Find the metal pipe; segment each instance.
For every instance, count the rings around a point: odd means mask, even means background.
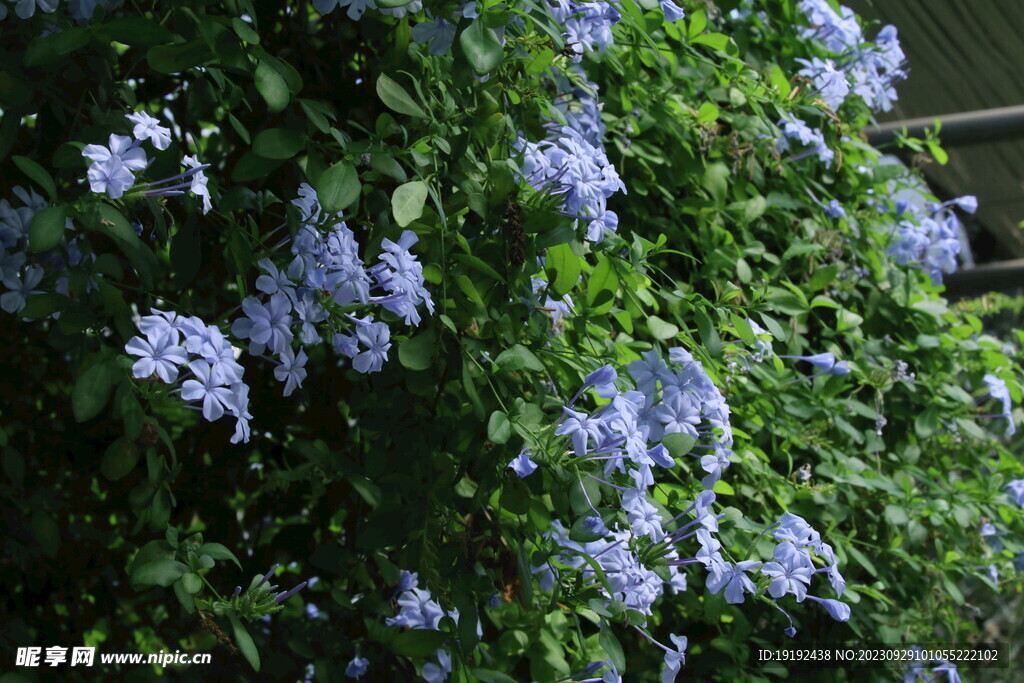
[[[952,299],[959,299],[991,292],[1011,292],[1020,288],[1024,288],[1024,259],[1017,259],[997,262],[960,270],[944,276],[943,281],[946,286],[946,291],[945,295]]]
[[[910,137],[924,138],[926,128],[934,128],[936,119],[942,120],[939,137],[943,146],[949,147],[984,143],[1024,137],[1024,105],[1012,106],[887,122],[865,130],[869,144],[876,146],[894,141],[896,134],[906,128]]]

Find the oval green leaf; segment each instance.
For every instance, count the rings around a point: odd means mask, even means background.
[[[399,186],[395,191],[392,197],[392,208],[394,217],[399,226],[404,227],[421,217],[427,195],[427,185],[421,181],[413,181]]]
[[[340,161],[325,170],[320,176],[316,189],[323,209],[329,213],[337,213],[354,203],[359,196],[361,188],[357,171],[354,166],[344,161]]]
[[[426,118],[426,114],[422,109],[409,95],[404,88],[385,74],[381,74],[377,82],[376,88],[378,95],[384,104],[394,111],[416,117]]]
[[[59,245],[62,240],[66,225],[67,213],[65,208],[61,206],[51,206],[36,212],[31,221],[28,229],[29,247],[31,252],[43,252],[54,248]]]

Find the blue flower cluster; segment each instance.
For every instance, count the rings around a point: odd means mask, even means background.
[[[249,339],[249,352],[260,356],[268,350],[278,356],[279,364],[274,375],[285,384],[285,396],[289,395],[305,378],[306,353],[301,348],[295,353],[291,345],[296,338],[303,347],[318,344],[324,340],[321,327],[325,327],[335,352],[352,359],[353,368],[362,373],[378,372],[387,359],[391,333],[387,323],[375,321],[371,314],[360,318],[348,312],[354,306],[378,305],[402,318],[407,326],[421,323],[418,307],[423,304],[432,314],[434,302],[425,288],[421,265],[408,250],[419,238],[411,231],[404,231],[397,243],[385,238],[378,264],[366,267],[358,254],[359,246],[353,233],[339,217],[324,215],[314,190],[304,183],[294,204],[300,209],[302,225],[290,244],[291,260],[285,269],[280,269],[268,258],[258,262],[264,273],[256,280],[256,288],[262,295],[245,298],[242,306],[245,316],[232,324],[232,333],[240,339]],[[324,235],[317,226],[321,221],[329,223],[329,232]]]
[[[33,190],[15,186],[12,191],[21,205],[13,205],[6,199],[0,200],[0,281],[7,290],[0,297],[0,309],[13,314],[19,313],[26,307],[27,297],[45,292],[40,287],[47,274],[57,275],[53,285],[54,292],[69,296],[69,284],[68,273],[71,268],[87,265],[95,261],[95,254],[89,252],[83,253],[84,239],[80,234],[65,240],[57,247],[35,257],[38,262],[29,264],[29,259],[33,258],[28,249],[28,229],[36,213],[48,206],[47,202]],[[87,271],[86,276],[86,291],[94,291],[98,286],[96,278],[101,276]],[[74,231],[74,224],[69,216],[65,224],[66,231]],[[59,313],[54,313],[52,317],[59,317]]]
[[[826,165],[830,165],[835,155],[834,151],[826,144],[823,132],[818,128],[811,128],[806,122],[791,115],[782,118],[777,124],[782,133],[782,137],[775,142],[776,149],[782,154],[790,150],[794,142],[798,143],[806,149],[789,157],[786,161],[791,162],[813,155],[817,155],[820,161]]]
[[[599,51],[604,50],[615,41],[610,28],[621,19],[621,14],[609,3],[590,1],[575,2],[571,0],[553,0],[548,6],[553,17],[564,28],[563,37],[568,47],[573,49],[573,59],[579,61],[585,52],[593,50]]]
[[[601,242],[607,233],[617,231],[619,217],[607,208],[607,200],[616,192],[626,192],[625,186],[607,157],[603,143],[605,127],[600,118],[600,108],[595,97],[596,85],[587,81],[580,71],[560,75],[559,88],[566,93],[558,105],[565,118],[565,125],[548,123],[549,138],[536,144],[519,137],[515,145],[524,154],[523,175],[528,184],[536,190],[560,196],[563,211],[567,216],[585,223],[587,240]]]
[[[579,463],[602,463],[603,472],[585,474],[587,478],[620,494],[621,509],[597,508],[581,479],[580,486],[592,510],[569,530],[557,519],[546,534],[558,566],[575,568],[586,579],[597,580],[596,571],[583,557],[595,559],[607,579],[602,584],[605,597],[650,616],[653,603],[668,589],[675,593],[687,590],[686,566],[700,564],[707,570],[706,587],[713,593],[723,592],[728,603],[737,604],[758,590],[747,574],[756,569],[770,579],[768,592],[774,599],[792,593],[800,603],[807,598],[822,605],[833,618],[844,621],[850,617],[849,607],[837,600],[807,595],[812,575],[823,571],[840,597],[845,587],[830,546],[801,517],[786,513],[773,532],[778,543],[771,563],[747,560],[733,563],[722,555],[722,545],[715,537],[722,514],[713,514],[714,486],[730,463],[732,436],[727,402],[702,367],[685,349],[672,348],[667,364],[656,350],[647,352],[627,368],[634,388],[620,390],[618,373],[608,365],[586,376],[584,386],[563,409],[564,417],[553,433],[569,438],[572,454]],[[673,468],[677,463],[667,447],[681,444],[703,469],[702,490],[684,511],[670,518],[648,491],[655,483],[655,468]],[[608,403],[590,414],[573,409],[582,392],[591,388]],[[552,590],[559,571],[551,562],[533,567],[542,590]],[[525,448],[509,466],[520,476],[528,476],[538,467]],[[666,680],[674,680],[682,650],[666,649]],[[692,555],[681,547],[685,540],[694,539],[699,547]],[[807,358],[824,365],[824,355]],[[833,356],[829,369],[837,366]]]
[[[975,196],[965,196],[939,204],[930,203],[924,211],[917,211],[908,202],[901,200],[896,201],[890,218],[895,222],[888,251],[899,265],[919,264],[937,286],[942,283],[942,274],[955,272],[957,265],[956,258],[962,249],[957,232],[959,222],[951,207],[957,207],[968,213],[974,213],[978,207]]]
[[[460,615],[457,609],[446,611],[433,599],[429,589],[419,587],[417,573],[401,570],[399,584],[396,591],[399,610],[398,614],[385,620],[386,625],[418,629],[439,630],[441,619],[448,616],[458,625]],[[421,669],[421,676],[429,683],[443,683],[451,672],[451,654],[442,648],[435,651],[434,655],[437,661],[425,663]],[[482,628],[478,620],[477,625],[477,636],[482,638]]]
[[[87,21],[92,18],[94,12],[99,6],[108,12],[122,5],[124,0],[67,0],[68,12],[71,17],[80,21]],[[56,12],[60,3],[59,0],[7,0],[15,5],[14,11],[16,16],[22,19],[28,19],[35,15],[36,9],[47,14],[52,14]],[[0,20],[6,19],[8,13],[7,4],[0,1]]]
[[[394,8],[379,8],[374,0],[313,0],[313,5],[317,12],[323,15],[329,14],[338,8],[348,8],[347,13],[348,17],[355,21],[360,20],[363,14],[369,9],[379,10],[381,13],[398,18],[402,18],[409,13],[416,13],[422,9],[422,0],[415,0],[403,6]]]
[[[105,193],[113,199],[118,199],[135,186],[136,180],[135,173],[144,171],[151,163],[141,146],[144,141],[150,141],[157,150],[166,150],[171,142],[170,129],[160,125],[159,120],[142,111],[125,115],[133,125],[133,138],[115,134],[109,136],[107,146],[92,144],[84,146],[82,155],[93,162],[86,173],[91,190],[96,193]],[[174,176],[146,184],[139,188],[139,195],[145,197],[161,197],[182,195],[186,189],[202,200],[204,215],[213,207],[204,171],[210,165],[199,163],[195,156],[185,156],[182,161],[185,171]]]
[[[185,317],[176,313],[151,309],[152,315],[142,317],[136,325],[144,336],[134,336],[125,346],[126,353],[139,357],[133,366],[133,377],[146,380],[154,375],[165,384],[176,384],[179,378],[179,370],[183,366],[189,371],[190,377],[181,382],[180,395],[183,400],[200,403],[203,417],[212,423],[226,414],[236,417],[236,427],[230,443],[246,442],[250,439],[249,387],[242,380],[243,368],[237,361],[238,350],[233,347],[220,329],[195,316]]]
[[[884,26],[871,44],[865,39],[855,14],[850,8],[841,5],[838,13],[827,0],[801,0],[799,6],[806,16],[810,26],[801,28],[801,33],[805,38],[821,40],[830,52],[838,55],[837,63],[830,59],[797,60],[805,66],[799,73],[812,81],[817,93],[829,107],[836,111],[850,91],[861,97],[875,111],[889,111],[897,97],[894,86],[896,82],[906,78],[905,55],[900,46],[895,26]]]

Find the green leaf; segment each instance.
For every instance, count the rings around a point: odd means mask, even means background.
[[[582,271],[583,259],[574,253],[569,244],[562,244],[548,249],[546,257],[546,265],[549,276],[549,286],[555,298],[559,298],[571,292],[576,285]]]
[[[713,357],[718,357],[721,353],[722,347],[720,337],[710,317],[704,309],[698,309],[694,312],[694,316],[700,336],[709,354]]]
[[[248,662],[256,672],[260,672],[260,660],[259,653],[250,635],[240,620],[236,612],[232,609],[227,613],[232,626],[234,638],[239,650]]]
[[[422,109],[408,94],[403,87],[386,75],[381,73],[376,85],[377,94],[386,106],[397,112],[416,117],[427,118],[426,114]]]
[[[159,267],[159,263],[151,250],[143,244],[126,219],[117,208],[103,201],[96,204],[90,204],[81,210],[79,217],[85,227],[105,234],[112,238],[118,246],[132,262],[140,281],[148,288],[152,287],[153,278]]]
[[[190,569],[185,564],[171,559],[158,559],[135,567],[131,573],[131,582],[141,587],[154,586],[169,587]]]
[[[626,663],[624,653],[622,647],[614,633],[606,623],[601,628],[599,635],[599,643],[601,647],[605,652],[617,671],[620,675],[626,671]]]
[[[66,226],[67,212],[64,206],[50,206],[36,212],[31,221],[28,229],[29,249],[33,252],[43,252],[54,248],[60,244],[63,238]]]
[[[275,113],[282,111],[290,101],[290,93],[287,83],[282,75],[272,66],[262,60],[255,69],[254,78],[255,87],[266,103],[270,112]]]
[[[485,261],[472,255],[460,253],[453,253],[451,257],[467,265],[481,273],[499,282],[505,283],[505,279]]]
[[[103,476],[112,481],[119,480],[131,472],[138,463],[139,452],[134,443],[123,437],[111,443],[106,450],[100,464],[100,470]]]
[[[399,186],[394,192],[391,199],[392,211],[397,224],[401,227],[405,227],[422,216],[423,211],[428,191],[425,183],[421,181],[412,181]]]
[[[718,120],[720,112],[718,107],[713,102],[704,102],[699,108],[697,116],[697,121],[700,123],[710,123]]]
[[[201,592],[203,585],[201,578],[196,573],[188,572],[183,575],[180,579],[183,588],[188,594],[195,595]]]
[[[546,47],[536,53],[531,61],[525,65],[524,71],[527,76],[537,76],[544,72],[551,64],[556,55],[554,51]]]
[[[93,34],[107,42],[115,41],[134,47],[142,47],[170,43],[175,39],[171,31],[155,21],[141,17],[126,16],[93,26]]]
[[[854,560],[863,566],[872,576],[877,577],[878,573],[872,562],[852,544],[850,544],[845,546],[845,550],[852,556]]]
[[[146,56],[149,66],[155,71],[166,74],[179,73],[213,59],[214,55],[204,40],[198,39],[185,43],[169,45],[156,45],[148,49]]]
[[[444,646],[450,638],[449,634],[441,631],[426,629],[412,629],[398,634],[390,643],[390,647],[396,655],[420,658],[430,656],[438,649]]]
[[[228,548],[221,544],[217,543],[204,543],[195,551],[200,555],[207,555],[216,560],[229,560],[235,563],[239,569],[242,569],[240,562],[232,552]]]
[[[678,326],[668,322],[655,315],[647,316],[647,325],[650,332],[654,338],[662,341],[674,338],[678,334],[679,330]]]
[[[670,455],[674,458],[679,458],[688,454],[693,448],[697,439],[687,433],[675,433],[667,434],[663,437],[661,442],[668,450]]]
[[[899,526],[905,524],[909,521],[909,516],[904,508],[896,505],[886,505],[884,511],[884,516],[891,524]]]
[[[250,25],[241,19],[236,17],[231,20],[232,27],[236,35],[243,41],[252,45],[256,45],[260,43],[260,36]]]
[[[358,174],[354,166],[344,161],[339,161],[324,171],[320,176],[316,188],[319,199],[324,210],[329,213],[339,212],[353,204],[359,198],[361,187]]]
[[[44,65],[87,45],[92,37],[88,29],[81,27],[71,27],[32,39],[23,52],[23,64],[27,67],[35,67]]]
[[[253,151],[264,158],[281,160],[290,158],[303,149],[306,141],[306,136],[296,131],[278,128],[274,128],[262,131],[256,136],[253,142]]]
[[[460,37],[460,45],[474,71],[479,74],[491,73],[503,60],[503,51],[502,46],[494,31],[486,27],[483,21],[474,21],[462,33]]]
[[[83,373],[77,380],[72,391],[72,403],[73,415],[78,422],[84,422],[93,419],[102,411],[109,399],[113,386],[119,378],[118,368],[112,363],[105,360],[101,360],[93,365]]]
[[[434,355],[436,350],[435,339],[433,332],[428,330],[401,343],[398,350],[399,360],[404,367],[411,370],[428,370],[433,364]]]
[[[708,45],[714,49],[725,52],[730,40],[727,35],[720,33],[707,33],[692,38],[690,43]]]
[[[544,372],[545,368],[543,364],[531,350],[521,344],[517,344],[505,350],[494,359],[494,364],[503,370],[512,371],[527,369],[539,372]]]
[[[404,183],[407,179],[407,174],[400,164],[389,154],[383,153],[371,153],[370,158],[370,165],[372,169],[399,182]]]
[[[35,182],[46,192],[49,197],[51,202],[57,203],[57,190],[54,182],[49,172],[38,163],[26,157],[17,155],[13,155],[11,159],[19,169]]]
[[[30,319],[35,320],[50,316],[53,313],[64,309],[72,302],[69,298],[59,294],[53,293],[46,293],[29,296],[27,297],[25,306],[19,314],[19,316]]]
[[[616,273],[610,259],[599,257],[598,262],[587,282],[587,306],[596,307],[607,304],[609,310],[619,285]]]
[[[728,187],[731,174],[729,167],[725,164],[721,162],[717,162],[708,166],[704,174],[702,181],[702,186],[715,200],[719,205],[723,204],[728,191]]]
[[[829,266],[819,267],[815,272],[808,283],[808,288],[812,293],[824,288],[835,282],[838,271],[838,265],[831,265]]]
[[[517,680],[503,673],[487,669],[475,668],[470,673],[472,680],[484,683],[519,683]]]
[[[511,424],[507,415],[503,411],[496,410],[490,416],[487,427],[487,435],[489,440],[493,443],[500,445],[506,444],[511,436],[512,430]]]
[[[691,39],[699,35],[707,26],[707,18],[705,10],[699,10],[689,15],[687,26],[687,36]]]

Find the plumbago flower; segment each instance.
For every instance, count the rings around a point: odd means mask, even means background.
[[[256,575],[247,589],[243,591],[241,586],[237,586],[230,600],[218,600],[214,602],[214,611],[219,611],[227,607],[234,609],[237,614],[248,621],[262,619],[283,609],[282,603],[297,594],[308,585],[309,581],[303,581],[291,589],[281,592],[277,591],[278,585],[268,585],[280,565],[274,564],[264,576]]]
[[[898,264],[919,267],[927,273],[935,286],[942,284],[943,274],[954,273],[957,267],[956,257],[962,251],[958,234],[960,224],[953,207],[972,214],[978,208],[975,196],[963,196],[940,204],[928,203],[923,210],[917,210],[905,201],[900,200],[883,207],[882,219],[890,224],[888,253]]]
[[[56,247],[41,253],[33,253],[29,248],[28,228],[36,214],[47,207],[49,203],[33,190],[14,186],[12,200],[0,199],[0,281],[7,290],[0,295],[0,309],[10,314],[21,314],[27,304],[28,297],[48,291],[53,291],[66,296],[70,295],[69,276],[74,269],[85,275],[85,292],[91,292],[99,288],[97,280],[101,275],[87,268],[96,259],[70,217],[65,220],[65,233]],[[51,317],[57,318],[61,314],[53,313]]]
[[[197,316],[185,317],[173,312],[151,309],[152,315],[141,317],[136,325],[143,336],[132,337],[124,347],[127,353],[138,358],[132,369],[134,378],[147,379],[155,375],[163,383],[176,386],[183,368],[190,376],[180,383],[180,397],[185,401],[199,403],[203,417],[208,421],[216,421],[226,414],[236,418],[236,428],[230,443],[249,440],[251,415],[248,411],[249,387],[242,381],[243,369],[236,359],[236,350],[217,326],[207,324]]]
[[[450,617],[457,626],[460,618],[459,609],[444,610],[433,598],[429,589],[419,587],[418,574],[401,569],[396,601],[400,612],[395,616],[384,619],[387,626],[401,627],[413,629],[440,630],[440,622],[443,617]],[[438,683],[446,680],[451,671],[451,655],[446,649],[437,649],[433,655],[437,661],[425,663],[420,672],[425,680]],[[482,625],[477,619],[477,636],[482,637]]]
[[[607,208],[607,199],[617,192],[626,192],[625,186],[607,157],[603,142],[605,127],[600,118],[596,96],[597,86],[587,80],[584,73],[577,67],[558,76],[558,88],[565,93],[558,106],[565,118],[565,124],[548,122],[548,139],[535,144],[521,137],[513,143],[523,155],[523,178],[534,190],[558,197],[563,214],[586,226],[586,236],[589,241],[601,242],[607,234],[617,231],[619,217]]]
[[[134,189],[141,197],[162,197],[183,195],[186,189],[202,200],[202,210],[205,215],[212,209],[211,197],[207,186],[208,180],[203,172],[209,165],[199,163],[195,156],[184,156],[182,163],[186,170],[175,176],[136,186],[136,173],[142,173],[151,163],[141,146],[143,142],[150,142],[158,150],[166,150],[171,143],[170,130],[160,124],[159,120],[144,112],[136,112],[125,116],[133,124],[132,137],[114,134],[109,136],[107,145],[91,144],[84,147],[81,155],[93,161],[86,174],[92,193],[105,193],[113,199],[118,199]]]
[[[707,572],[705,585],[712,594],[721,593],[729,604],[741,604],[752,595],[764,600],[793,595],[798,603],[807,600],[819,603],[835,620],[847,621],[850,607],[834,599],[811,596],[808,592],[814,574],[824,574],[838,597],[846,587],[835,561],[833,550],[805,520],[788,512],[771,528],[778,543],[771,561],[729,559],[715,536],[723,515],[712,512],[716,494],[711,490],[730,464],[732,437],[728,405],[699,361],[683,349],[671,349],[667,363],[656,350],[647,352],[627,367],[632,386],[609,365],[587,376],[583,388],[593,387],[609,402],[591,413],[575,408],[583,389],[563,408],[564,418],[552,433],[565,438],[571,458],[556,461],[576,467],[582,492],[592,508],[569,529],[557,519],[543,536],[550,561],[532,568],[543,591],[550,591],[563,573],[580,573],[584,580],[596,581],[608,602],[619,601],[645,615],[652,614],[652,605],[669,591],[677,593],[688,589],[686,566],[702,565]],[[679,457],[693,457],[706,474],[700,482],[701,489],[689,506],[673,516],[649,492],[661,470],[675,468]],[[674,680],[686,642],[675,637],[676,649],[659,644],[666,652],[666,680]],[[600,487],[602,502],[617,495],[620,509],[595,508],[583,480]],[[529,458],[529,450],[524,450],[510,466],[518,475]],[[584,558],[589,557],[603,569],[603,579]],[[768,579],[758,587],[757,574]],[[796,634],[791,621],[787,633]]]
[[[373,319],[372,307],[378,307],[401,319],[406,325],[417,326],[421,323],[420,306],[433,313],[433,300],[426,289],[421,264],[409,250],[419,240],[413,231],[405,230],[397,241],[383,239],[377,263],[366,267],[359,254],[359,243],[340,215],[331,217],[324,214],[314,190],[303,183],[293,204],[299,208],[302,223],[297,234],[290,241],[290,261],[279,264],[267,257],[257,262],[263,273],[254,282],[259,295],[247,297],[242,304],[243,316],[232,323],[232,334],[240,339],[249,339],[249,352],[260,357],[268,352],[277,356],[276,378],[285,383],[284,395],[289,396],[305,380],[307,355],[303,348],[329,341],[338,356],[351,359],[353,368],[360,373],[379,372],[387,360],[391,344],[391,329],[386,322]],[[354,309],[367,309],[362,318],[353,314]],[[325,233],[319,226],[320,222],[329,224]]]
[[[837,109],[851,91],[861,97],[875,111],[889,111],[897,97],[894,86],[898,82],[906,78],[905,56],[900,46],[895,27],[889,25],[881,28],[873,44],[866,40],[854,13],[849,7],[839,6],[838,12],[825,0],[800,0],[799,5],[811,26],[801,28],[801,34],[804,38],[821,41],[825,48],[836,56],[835,60],[814,57],[810,60],[796,60],[806,66],[799,73],[812,81],[817,95],[833,110]]]

